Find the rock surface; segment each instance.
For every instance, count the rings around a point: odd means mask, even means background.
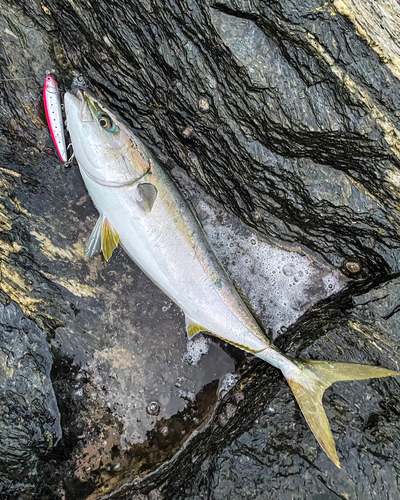
[[[279,346],[293,356],[363,362],[399,369],[400,295],[400,165],[398,7],[394,0],[378,3],[353,0],[262,2],[258,0],[118,0],[59,0],[0,2],[0,274],[0,445],[0,499],[73,500],[107,498],[163,499],[352,498],[399,498],[399,381],[385,380],[334,385],[324,398],[343,468],[337,471],[317,446],[280,374],[275,370],[208,336],[188,345],[181,313],[119,250],[106,267],[99,256],[88,262],[83,258],[85,244],[97,215],[75,166],[65,170],[57,160],[45,121],[41,93],[46,70],[55,76],[62,91],[84,84],[125,120],[170,171],[202,219],[217,254],[245,292]],[[299,276],[300,262],[310,274]]]

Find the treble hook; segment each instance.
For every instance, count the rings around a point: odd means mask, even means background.
[[[75,153],[73,152],[70,158],[64,163],[64,167],[67,168],[69,168],[70,167],[73,160],[75,156]],[[69,148],[72,147],[72,143],[69,143],[67,147],[67,152]]]

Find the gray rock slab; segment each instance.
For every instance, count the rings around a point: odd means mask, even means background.
[[[283,379],[275,370],[206,335],[187,343],[182,313],[119,250],[106,267],[100,257],[84,261],[84,247],[97,217],[76,168],[64,169],[57,159],[42,111],[42,84],[48,70],[57,78],[61,92],[84,85],[121,116],[152,149],[193,204],[218,255],[280,347],[292,355],[371,363],[398,369],[400,181],[399,170],[399,77],[397,8],[394,3],[310,0],[305,2],[242,0],[201,1],[123,0],[117,2],[0,0],[0,300],[6,315],[1,322],[0,371],[4,401],[0,404],[1,484],[3,499],[93,500],[99,498],[275,498],[398,498],[398,384],[396,380],[338,384],[327,392],[325,400],[343,466],[341,471],[333,469],[307,428]],[[359,272],[343,274],[350,258]]]

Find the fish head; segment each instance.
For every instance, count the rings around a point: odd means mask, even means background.
[[[113,186],[121,186],[134,181],[149,170],[149,159],[145,151],[145,147],[126,125],[121,122],[116,116],[85,91],[78,90],[76,95],[66,92],[64,99],[67,121],[67,125],[75,155],[82,170],[95,181],[101,184]]]

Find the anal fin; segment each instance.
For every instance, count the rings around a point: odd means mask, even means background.
[[[185,316],[185,320],[187,335],[189,339],[190,339],[198,333],[198,332],[203,331],[208,331],[208,330],[198,324],[188,316],[186,314]]]

